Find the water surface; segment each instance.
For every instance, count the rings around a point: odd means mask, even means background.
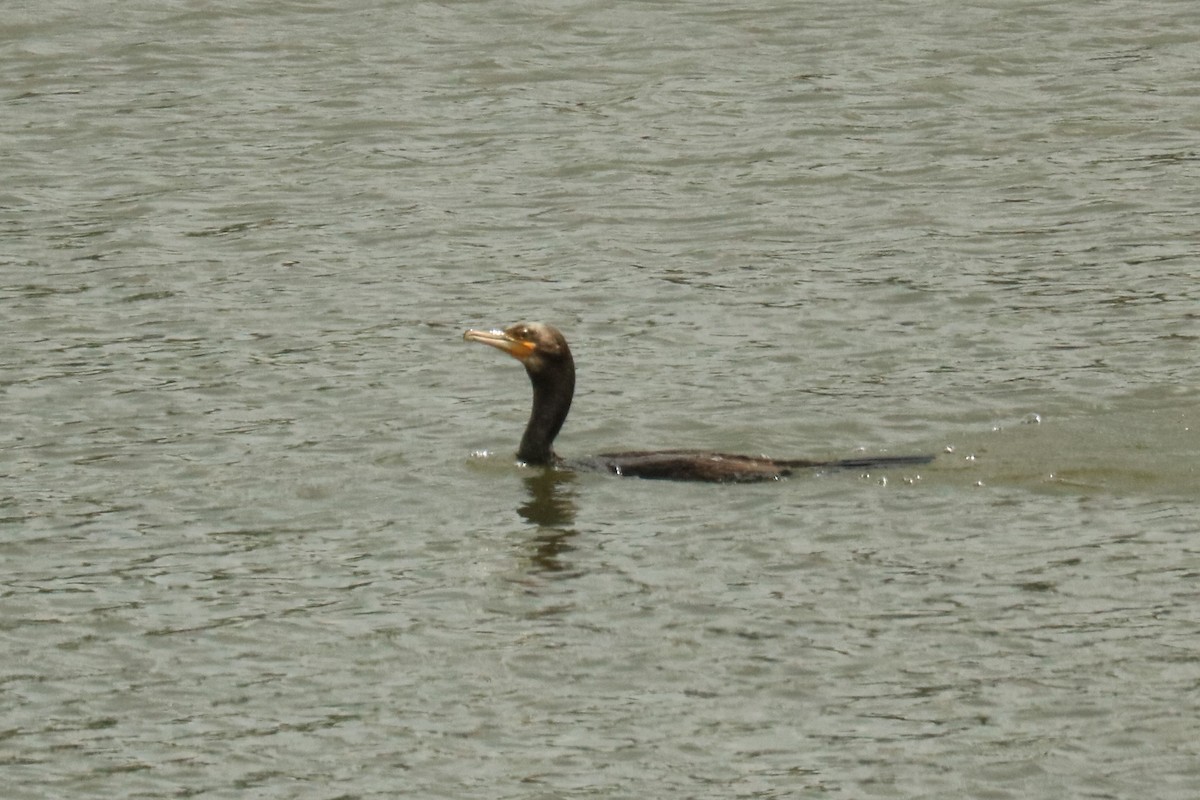
[[[7,330],[0,362],[0,687],[9,797],[428,797],[1195,797],[1198,759],[1197,335],[1197,21],[1190,3],[754,3],[181,3],[43,4],[10,13],[0,29],[0,305]],[[528,382],[512,360],[460,341],[463,328],[499,326],[539,318],[566,330],[580,367],[579,394],[558,448],[566,456],[633,447],[699,447],[829,458],[869,451],[940,453],[934,466],[872,474],[804,474],[779,483],[723,488],[522,470],[510,459],[527,412]]]

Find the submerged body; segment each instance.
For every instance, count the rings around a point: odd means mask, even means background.
[[[797,469],[814,468],[869,468],[930,463],[933,457],[929,455],[864,457],[836,460],[779,459],[695,450],[635,451],[604,453],[585,459],[565,461],[554,453],[552,445],[569,412],[575,385],[575,365],[564,336],[554,327],[540,323],[522,322],[501,331],[466,330],[463,339],[483,343],[502,350],[523,363],[533,386],[533,408],[517,453],[519,460],[532,465],[562,465],[603,470],[616,475],[654,479],[714,482],[748,482],[781,479]]]
[[[765,456],[753,456],[696,450],[655,451],[608,453],[582,460],[583,466],[593,466],[617,475],[656,479],[732,483],[776,480],[791,475],[795,470],[822,468],[845,469],[866,469],[931,463],[934,457],[927,455],[897,456],[870,456],[858,458],[829,460],[795,459],[776,459]]]

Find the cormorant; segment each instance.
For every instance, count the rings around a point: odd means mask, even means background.
[[[508,353],[524,365],[533,386],[532,411],[517,452],[518,460],[531,465],[560,465],[604,470],[617,475],[654,479],[717,482],[743,482],[776,480],[802,468],[871,468],[925,464],[934,460],[930,455],[897,456],[871,456],[834,460],[778,459],[696,450],[640,451],[604,453],[588,459],[564,461],[553,452],[552,445],[569,412],[575,385],[575,366],[569,347],[562,333],[553,326],[536,322],[519,322],[502,331],[466,330],[463,339],[486,344]]]

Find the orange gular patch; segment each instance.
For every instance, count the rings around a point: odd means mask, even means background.
[[[534,355],[537,349],[535,343],[524,341],[510,341],[510,347],[506,350],[511,355],[518,360],[523,362]]]

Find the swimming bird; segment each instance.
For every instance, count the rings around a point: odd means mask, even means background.
[[[563,460],[553,452],[553,443],[568,415],[575,390],[575,364],[566,339],[556,327],[538,322],[519,322],[502,331],[466,330],[464,340],[482,343],[506,352],[523,364],[532,384],[533,400],[531,414],[518,448],[517,459],[529,465],[560,466],[602,470],[616,475],[652,479],[727,483],[777,480],[799,469],[819,468],[864,469],[926,464],[934,460],[932,455],[890,456],[867,456],[836,460],[781,459],[688,449],[676,450],[610,452],[582,459]]]

